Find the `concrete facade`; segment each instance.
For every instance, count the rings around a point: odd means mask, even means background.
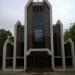
[[[25,7],[25,24],[23,27],[20,22],[21,21],[17,21],[16,25],[15,23],[14,32],[14,43],[13,47],[14,46],[13,50],[12,54],[13,52],[13,57],[9,57],[9,62],[10,64],[10,59],[12,59],[12,63],[13,62],[11,66],[13,67],[8,66],[10,67],[6,68],[6,64],[10,65],[6,62],[7,47],[7,43],[9,43],[9,39],[7,39],[4,45],[3,50],[3,71],[24,71],[28,72],[28,71],[32,72],[36,72],[42,69],[42,71],[46,72],[46,71],[50,72],[51,71],[60,71],[71,70],[75,70],[75,63],[74,58],[75,60],[74,48],[74,44],[72,40],[70,38],[68,41],[64,42],[63,27],[63,25],[59,19],[55,25],[54,27],[52,24],[52,7],[50,3],[49,4],[48,0],[43,0],[43,2],[33,2],[33,0],[29,0]],[[71,53],[71,56],[66,57],[66,51],[67,53],[70,49]],[[71,43],[70,44],[69,47],[71,48],[68,48],[67,42]],[[68,63],[67,58],[71,63],[72,61],[72,65],[70,62],[68,65],[67,61]],[[9,49],[11,49],[10,47]],[[39,16],[36,16],[37,15]],[[38,26],[39,25],[41,26]],[[46,61],[48,62],[45,62]],[[30,64],[32,65],[29,65]],[[68,67],[70,68],[67,68]]]

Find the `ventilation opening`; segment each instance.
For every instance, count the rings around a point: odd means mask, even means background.
[[[44,12],[44,6],[34,6],[33,9],[34,12]]]

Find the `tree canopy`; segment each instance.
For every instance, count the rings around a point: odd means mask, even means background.
[[[7,32],[5,29],[0,29],[0,57],[2,57],[3,49],[4,44],[6,40],[6,39],[9,37],[7,36],[12,37],[12,33],[8,30]]]
[[[70,37],[75,44],[75,23],[71,23],[71,27],[65,31],[64,36],[65,41],[69,39]]]

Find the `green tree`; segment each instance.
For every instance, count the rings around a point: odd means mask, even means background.
[[[8,36],[12,37],[12,33],[9,31],[4,30],[6,29],[0,29],[0,66],[2,64],[2,60],[3,52],[3,47],[5,42],[8,37]]]
[[[71,23],[71,27],[65,31],[64,36],[65,41],[69,39],[70,37],[72,39],[75,44],[75,23]]]
[[[8,37],[8,36],[12,37],[12,33],[9,31],[3,30],[5,29],[0,29],[0,49],[2,49],[5,42]]]

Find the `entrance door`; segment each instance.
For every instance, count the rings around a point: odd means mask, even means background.
[[[27,69],[30,71],[37,71],[35,72],[39,71],[38,72],[44,71],[43,72],[51,71],[52,69],[51,60],[51,56],[47,55],[49,56],[44,56],[46,55],[42,56],[41,55],[39,56],[33,56],[29,55],[31,56],[27,56]]]

